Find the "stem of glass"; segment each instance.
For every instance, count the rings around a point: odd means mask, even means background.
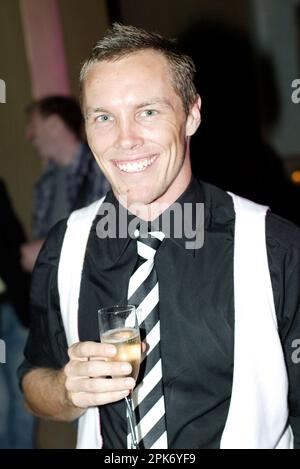
[[[139,449],[135,428],[136,428],[136,423],[133,406],[131,394],[127,397],[125,397],[128,413],[128,417],[131,435],[131,449]]]

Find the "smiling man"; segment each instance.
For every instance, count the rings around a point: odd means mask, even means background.
[[[35,270],[32,291],[32,328],[19,374],[28,407],[42,417],[63,420],[79,419],[78,448],[131,448],[135,437],[140,448],[288,448],[300,446],[300,368],[292,359],[294,338],[300,337],[299,285],[300,277],[300,234],[296,227],[274,215],[267,209],[194,179],[191,172],[190,139],[200,124],[200,100],[193,83],[195,70],[192,60],[177,50],[173,42],[134,27],[115,24],[96,45],[81,71],[82,105],[89,145],[101,169],[111,184],[112,190],[105,199],[72,214],[68,221],[61,222],[53,228],[42,250]],[[130,362],[113,361],[117,347],[99,342],[97,312],[100,307],[128,304],[137,306],[144,353],[137,383],[131,376]],[[168,232],[160,229],[163,216],[178,209],[183,216],[182,225],[186,225],[185,208],[191,207],[189,223],[201,225],[194,217],[197,204],[204,204],[204,246],[188,249],[186,233],[175,237],[174,217]],[[105,215],[104,210],[117,213],[117,224],[128,223],[127,236],[100,236],[99,223]],[[136,421],[133,430],[129,425],[124,397],[131,393]],[[149,226],[149,234],[141,233],[142,222]],[[128,227],[134,219],[137,229],[132,233]]]
[[[198,127],[200,122],[200,98],[190,83],[191,91],[182,96],[172,83],[177,81],[178,70],[176,77],[169,72],[170,64],[167,58],[159,51],[149,48],[144,50],[138,50],[118,60],[107,60],[94,63],[92,59],[83,68],[81,75],[84,81],[83,94],[83,106],[86,119],[86,127],[89,144],[97,161],[105,174],[111,181],[115,195],[119,198],[126,198],[128,204],[141,203],[147,205],[154,203],[153,208],[158,207],[160,203],[169,206],[183,193],[191,179],[191,169],[188,140]],[[193,73],[192,65],[186,57],[186,73]]]

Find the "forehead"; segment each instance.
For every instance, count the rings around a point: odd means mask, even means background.
[[[143,50],[113,61],[101,61],[91,66],[86,75],[83,87],[83,96],[85,104],[92,104],[88,101],[100,95],[105,99],[111,99],[115,96],[124,96],[129,93],[133,93],[138,97],[144,97],[158,93],[161,97],[167,94],[177,96],[172,84],[172,77],[169,64],[167,60],[161,53],[151,50]]]

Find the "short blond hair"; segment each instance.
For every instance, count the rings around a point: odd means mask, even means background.
[[[95,44],[89,57],[83,64],[80,74],[80,91],[81,97],[86,76],[91,67],[95,64],[102,61],[115,61],[138,51],[149,49],[155,50],[160,53],[166,58],[170,68],[172,84],[176,93],[181,98],[186,115],[188,115],[190,108],[197,98],[197,93],[194,81],[196,70],[193,60],[178,49],[174,40],[165,38],[158,33],[148,32],[143,29],[132,26],[126,26],[118,23],[114,23],[111,28],[107,30],[103,38]]]

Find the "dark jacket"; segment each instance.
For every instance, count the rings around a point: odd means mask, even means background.
[[[0,296],[0,302],[9,301],[13,304],[20,319],[24,325],[28,326],[29,322],[29,294],[30,276],[23,272],[20,262],[20,247],[22,243],[26,241],[24,231],[14,211],[6,189],[2,180],[0,180],[0,276],[7,287],[7,291]]]

